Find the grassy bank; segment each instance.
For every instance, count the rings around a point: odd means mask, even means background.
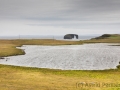
[[[66,71],[49,69],[40,69],[36,68],[22,67],[14,66],[0,65],[0,90],[118,90],[120,87],[120,86],[116,87],[115,86],[111,86],[112,83],[116,85],[120,84],[120,76],[119,78],[120,73],[120,69],[111,70],[107,70],[101,71],[100,70],[96,71],[89,71],[75,70],[69,71],[71,70]],[[91,83],[95,83],[97,85],[95,86],[90,86]],[[84,84],[83,88],[80,87],[82,87],[80,83],[87,83],[85,84]],[[98,85],[100,86],[97,86]]]
[[[0,44],[0,57],[10,56],[14,55],[18,55],[25,54],[25,52],[20,49],[16,49],[16,47],[19,45],[11,44]]]
[[[15,48],[23,45],[71,45],[82,44],[82,42],[76,41],[63,41],[59,40],[45,39],[35,39],[31,40],[27,39],[29,40],[0,40],[0,57],[2,57],[14,55],[22,55],[26,53],[22,50]]]

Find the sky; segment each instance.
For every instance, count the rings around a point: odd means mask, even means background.
[[[9,36],[20,35],[56,35],[73,34],[86,35],[105,34],[120,34],[120,0],[0,0],[0,36],[4,36],[9,35]]]

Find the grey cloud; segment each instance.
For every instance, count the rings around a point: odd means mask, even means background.
[[[99,17],[100,19],[109,18],[107,19],[114,17],[109,15],[111,13],[116,13],[117,15],[116,19],[117,18],[119,18],[120,12],[120,1],[116,0],[112,1],[114,0],[0,0],[0,16],[5,17],[5,18],[8,17],[12,18],[13,17],[24,18],[28,18],[35,19],[33,18],[43,19],[47,19],[51,18],[53,20],[58,18],[59,19],[66,19],[83,20],[92,20],[90,19],[97,20]]]
[[[31,26],[52,26],[57,27],[74,28],[79,28],[77,29],[86,28],[92,29],[105,28],[109,29],[113,28],[118,29],[120,25],[120,0],[0,0],[0,20],[11,20],[11,21],[15,19],[20,20],[26,21],[27,22],[26,25]],[[31,21],[30,23],[28,22]]]
[[[120,26],[120,22],[115,22],[117,21],[112,22],[106,21],[108,22],[101,21],[103,22],[99,21],[100,22],[96,21],[98,22],[94,21],[83,21],[85,22],[81,21],[63,21],[65,22],[61,21],[42,21],[41,23],[35,24],[28,24],[26,25],[33,26],[46,26],[44,27],[49,26],[58,27],[67,28],[72,29],[70,28],[75,29],[97,29],[95,30],[102,29],[111,29],[115,30],[113,31],[118,30],[119,26]]]
[[[11,16],[26,17],[41,17],[54,16],[56,12],[57,13],[58,13],[62,10],[64,10],[68,8],[63,6],[65,5],[63,4],[67,3],[65,1],[61,1],[57,0],[59,1],[53,0],[50,1],[46,0],[0,0],[0,14],[4,16],[4,15],[9,16],[9,15]]]

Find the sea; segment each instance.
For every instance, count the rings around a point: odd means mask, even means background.
[[[50,39],[63,40],[71,40],[75,41],[74,40],[76,41],[79,40],[77,41],[82,40],[87,40],[100,36],[98,35],[77,35],[79,36],[78,39],[74,38],[75,39],[64,39],[64,35],[19,35],[15,36],[0,36],[0,39]]]

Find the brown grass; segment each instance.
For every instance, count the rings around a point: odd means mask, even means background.
[[[120,84],[120,80],[119,74],[120,76],[120,71],[118,70],[114,70],[96,71],[84,71],[80,70],[74,71],[76,70],[69,71],[71,70],[65,71],[60,70],[46,69],[40,69],[36,68],[22,67],[12,66],[0,65],[0,90],[117,90],[119,87],[114,87],[105,85],[103,88],[102,85],[104,83],[109,84],[113,83],[114,84]],[[80,86],[77,85],[83,82],[90,84],[88,83],[96,83],[100,84],[100,87],[96,86],[91,87],[89,86],[85,86],[81,89]]]
[[[84,43],[120,43],[120,39],[102,39],[96,40],[98,39],[95,39],[91,40],[84,40]]]
[[[74,41],[63,41],[59,40],[45,39],[46,40],[42,39],[38,40],[40,39],[36,39],[32,40],[0,40],[0,57],[8,56],[15,55],[21,55],[26,53],[22,51],[24,50],[17,49],[16,47],[24,45],[73,45],[74,43],[74,45],[78,44],[82,44],[82,42]]]
[[[23,54],[25,53],[21,50],[20,49],[16,49],[16,46],[18,45],[10,44],[0,44],[0,57],[6,56],[19,55]]]

